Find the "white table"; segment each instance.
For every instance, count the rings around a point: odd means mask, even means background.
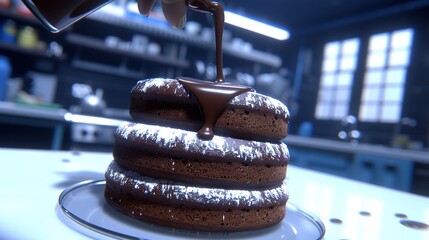
[[[0,181],[0,239],[85,239],[84,235],[71,229],[60,220],[57,206],[59,194],[67,187],[84,180],[95,179],[103,179],[104,172],[113,157],[108,153],[70,152],[30,150],[0,149],[0,164],[1,168]],[[322,220],[326,227],[325,239],[366,239],[429,239],[429,229],[419,230],[406,227],[399,223],[400,218],[394,217],[396,213],[406,214],[409,219],[429,224],[429,198],[387,189],[290,166],[287,175],[287,181],[291,194],[290,201],[301,208],[311,212]],[[329,222],[333,218],[342,219],[342,224]],[[370,212],[370,216],[360,215],[361,211]]]

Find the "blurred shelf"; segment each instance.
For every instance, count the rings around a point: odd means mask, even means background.
[[[224,53],[240,58],[269,66],[277,68],[282,66],[282,60],[280,57],[264,52],[256,50],[245,50],[234,48],[232,45],[224,43],[223,45],[223,49]]]
[[[170,40],[180,42],[189,45],[206,49],[214,50],[214,40],[208,40],[198,36],[191,35],[182,30],[172,28],[168,26],[159,24],[155,24],[149,21],[145,21],[144,19],[135,19],[124,16],[117,16],[101,12],[96,12],[87,17],[90,19],[109,24],[130,29]],[[232,47],[232,45],[224,42],[223,50],[225,54],[252,62],[263,64],[272,67],[281,67],[282,64],[282,60],[279,56],[254,49],[246,51]]]
[[[186,68],[190,65],[188,61],[157,55],[152,55],[144,53],[134,52],[131,50],[124,50],[116,48],[109,47],[105,45],[104,41],[82,35],[76,34],[68,34],[65,39],[70,43],[98,50],[105,52],[108,52],[121,55],[154,62],[175,67],[182,68]]]
[[[99,11],[87,16],[88,19],[141,32],[169,40],[178,42],[200,48],[214,50],[214,40],[208,40],[198,36],[190,35],[183,30],[175,29],[163,24],[143,19],[142,17],[131,18],[127,16],[117,16]],[[140,53],[134,53],[130,51],[110,48],[104,45],[104,42],[99,40],[79,35],[71,34],[67,37],[69,42],[113,53],[124,54],[128,56],[160,63],[181,68],[186,68],[190,66],[187,61],[168,58],[167,57],[157,56]],[[258,63],[277,68],[282,66],[282,60],[279,56],[254,49],[246,51],[240,49],[234,48],[230,43],[223,42],[223,50],[224,54],[252,62]],[[25,22],[34,25],[41,25],[35,17],[19,15],[11,10],[0,9],[0,15],[10,19]]]
[[[12,20],[23,22],[33,25],[41,25],[36,18],[32,15],[26,16],[27,15],[22,15],[17,13],[13,10],[9,9],[0,8],[0,15],[1,15]]]
[[[124,67],[114,66],[89,61],[81,60],[73,60],[71,63],[73,67],[81,69],[100,73],[119,76],[121,77],[125,77],[135,79],[140,79],[144,78],[145,73],[137,71],[128,69]]]
[[[21,47],[14,43],[12,43],[0,42],[0,49],[4,50],[9,51],[15,52],[23,54],[30,55],[38,57],[51,58],[59,60],[61,60],[65,59],[65,55],[59,56],[59,57],[51,55],[46,51],[48,50],[37,49]]]
[[[99,11],[91,14],[87,18],[112,25],[127,28],[133,30],[142,32],[171,40],[204,47],[211,46],[211,42],[198,37],[192,36],[183,31],[179,29],[175,29],[161,23],[156,23],[150,20],[146,20],[140,17],[132,18],[125,16],[118,16],[111,14],[101,12],[103,11]]]

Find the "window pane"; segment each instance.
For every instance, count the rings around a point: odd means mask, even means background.
[[[329,116],[329,106],[331,105],[323,103],[319,102],[319,103],[316,108],[316,118],[323,119],[327,119]]]
[[[340,44],[337,40],[337,42],[331,42],[326,44],[325,46],[324,53],[325,57],[334,57],[338,55],[339,55]]]
[[[362,97],[362,101],[366,102],[370,101],[371,102],[376,102],[380,100],[381,93],[381,89],[377,87],[373,88],[366,88],[363,90]]]
[[[377,114],[379,110],[379,107],[376,105],[369,105],[361,104],[359,117],[361,120],[368,121],[376,121],[377,119]]]
[[[405,30],[394,31],[392,35],[391,48],[407,48],[411,46],[413,34],[413,30],[411,29],[403,29]]]
[[[382,83],[383,71],[379,70],[370,70],[366,73],[365,84],[372,85],[378,85]]]
[[[321,81],[321,84],[323,87],[334,86],[335,80],[335,74],[323,74]]]
[[[342,48],[342,54],[345,55],[356,55],[358,51],[359,45],[359,40],[358,38],[354,38],[354,39],[345,40],[343,43]]]
[[[370,51],[382,51],[386,50],[388,46],[389,34],[387,33],[383,33],[381,34],[373,35],[370,40],[370,45],[369,47]]]
[[[384,102],[392,101],[397,102],[401,102],[402,100],[403,92],[403,88],[401,87],[389,87],[391,88],[387,88],[384,90],[383,99]]]
[[[332,101],[333,97],[333,95],[334,91],[330,88],[321,88],[319,91],[319,101],[321,101],[325,103],[330,103]]]
[[[409,53],[408,49],[404,49],[406,50],[392,50],[389,55],[389,66],[404,66],[408,65],[409,61]]]
[[[402,109],[402,103],[407,72],[407,66],[409,65],[412,46],[413,34],[413,29],[403,29],[389,33],[385,33],[373,35],[370,39],[369,48],[369,53],[367,59],[367,69],[365,75],[364,89],[362,91],[360,111],[360,119],[364,121],[397,122],[400,117]]]
[[[379,52],[375,53],[370,53],[368,57],[367,68],[380,68],[384,66],[385,66],[386,60],[386,53],[384,52]]]
[[[352,73],[341,73],[339,74],[338,75],[338,86],[344,87],[345,86],[350,86],[352,85],[353,75]]]
[[[357,56],[359,49],[359,38],[354,38],[341,41],[337,41],[326,43],[324,49],[324,56],[322,66],[322,73],[320,81],[320,85],[315,113],[315,118],[330,119],[341,119],[348,111],[351,92],[351,86],[353,85],[354,71],[356,69],[357,61]],[[338,111],[333,111],[338,107]]]
[[[345,117],[348,113],[348,105],[344,104],[338,104],[334,106],[333,118],[336,119],[341,119]]]
[[[341,60],[340,65],[340,69],[343,70],[355,70],[356,66],[356,61],[357,61],[355,56],[350,56],[348,57],[343,57]]]
[[[405,82],[406,73],[405,69],[401,68],[402,69],[389,69],[386,74],[387,74],[386,79],[386,84],[390,85],[391,84],[400,85],[398,86],[403,86]]]
[[[390,122],[395,123],[393,122],[398,122],[400,118],[400,106],[398,105],[386,105],[382,107],[381,112],[381,119],[379,120],[386,122]]]
[[[323,67],[323,71],[326,72],[332,72],[337,70],[337,59],[335,58],[325,58],[324,60]]]
[[[350,98],[350,90],[348,89],[338,89],[336,92],[336,99],[337,103],[348,103]]]

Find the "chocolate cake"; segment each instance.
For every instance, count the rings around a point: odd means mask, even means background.
[[[285,215],[285,206],[288,199],[287,189],[284,182],[289,155],[286,145],[279,140],[286,136],[289,116],[287,108],[279,101],[251,91],[244,92],[234,97],[225,105],[213,127],[214,136],[210,139],[202,138],[197,132],[204,122],[197,99],[182,83],[175,79],[164,79],[158,78],[139,81],[132,91],[130,113],[135,121],[122,124],[116,131],[116,140],[113,153],[114,159],[106,172],[106,182],[105,197],[108,203],[121,212],[134,218],[161,225],[192,230],[229,232],[250,230],[271,226],[281,221]]]
[[[175,79],[150,79],[138,82],[131,92],[130,112],[134,122],[122,124],[116,131],[116,139],[113,153],[114,159],[106,171],[105,198],[112,207],[125,214],[145,222],[177,228],[199,231],[218,231],[227,232],[244,231],[267,227],[281,222],[285,215],[288,194],[284,180],[289,159],[288,148],[280,140],[286,137],[289,117],[289,112],[281,102],[266,96],[255,93],[248,87],[225,83],[222,62],[222,33],[224,21],[224,12],[221,4],[207,0],[189,0],[185,3],[194,11],[211,14],[215,24],[216,61],[217,77],[216,82],[205,82],[182,77]]]

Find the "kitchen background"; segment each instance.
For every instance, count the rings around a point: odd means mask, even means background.
[[[250,85],[258,91],[285,102],[292,114],[287,142],[292,155],[291,164],[419,194],[429,195],[429,111],[426,105],[429,94],[428,66],[429,62],[429,1],[373,0],[356,1],[346,0],[292,1],[227,0],[222,2],[226,9],[288,30],[290,37],[286,40],[277,40],[229,25],[224,28],[224,64],[227,81]],[[104,151],[110,151],[113,142],[112,133],[117,122],[104,122],[98,118],[83,118],[90,116],[119,120],[128,119],[129,92],[137,80],[154,77],[172,77],[183,75],[212,81],[215,76],[215,59],[211,16],[188,11],[188,24],[183,31],[172,29],[163,21],[160,6],[156,6],[148,19],[135,13],[135,1],[116,1],[60,33],[54,34],[43,28],[20,1],[0,0],[0,147]]]

